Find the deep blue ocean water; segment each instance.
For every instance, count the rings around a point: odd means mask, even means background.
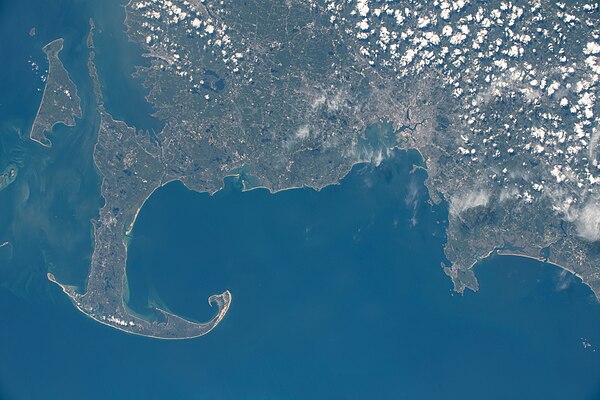
[[[476,269],[482,289],[477,293],[455,294],[439,265],[443,260],[444,229],[447,213],[444,206],[431,207],[424,185],[425,171],[412,168],[421,161],[415,152],[398,152],[379,166],[359,165],[340,184],[322,190],[300,189],[271,194],[263,188],[245,192],[237,178],[227,178],[225,188],[213,196],[191,192],[177,182],[158,190],[141,211],[129,247],[130,306],[142,314],[152,302],[193,319],[206,320],[212,312],[205,299],[228,288],[234,294],[231,309],[221,324],[211,333],[195,340],[168,342],[128,335],[98,324],[77,311],[58,288],[44,278],[49,269],[65,282],[81,284],[85,280],[92,244],[90,219],[94,218],[101,203],[98,180],[91,157],[97,125],[86,71],[88,18],[93,15],[97,24],[98,66],[111,113],[148,130],[160,126],[149,116],[139,84],[127,77],[140,59],[119,29],[123,13],[117,1],[99,2],[72,1],[40,2],[0,2],[0,35],[13,40],[0,40],[0,75],[0,169],[12,161],[20,165],[18,181],[0,193],[0,242],[11,241],[11,247],[0,251],[0,399],[592,399],[600,397],[600,306],[588,288],[556,267],[519,257],[497,256],[480,263]],[[85,115],[75,128],[58,127],[50,137],[55,147],[46,149],[26,139],[41,97],[44,57],[40,47],[59,36],[67,39],[61,58],[79,88]],[[30,60],[41,66],[40,73],[31,68]],[[37,32],[32,38],[27,33],[35,25]]]

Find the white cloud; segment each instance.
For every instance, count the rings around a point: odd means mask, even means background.
[[[591,200],[581,209],[580,209],[575,220],[575,225],[579,236],[585,240],[592,242],[600,240],[600,204],[596,201]]]
[[[490,195],[487,191],[481,190],[476,191],[471,191],[466,193],[462,193],[458,195],[453,197],[450,203],[450,214],[455,216],[459,215],[465,211],[476,207],[483,206],[485,207],[489,203]]]
[[[303,125],[298,129],[296,133],[296,137],[299,139],[305,139],[309,137],[310,133],[310,129],[307,125]]]

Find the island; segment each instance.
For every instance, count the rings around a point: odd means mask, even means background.
[[[46,83],[41,102],[30,133],[30,139],[33,140],[46,147],[51,147],[52,143],[44,134],[51,131],[56,124],[61,123],[67,126],[75,126],[75,118],[82,118],[81,100],[78,95],[76,86],[69,76],[68,72],[59,58],[59,54],[62,50],[64,45],[64,39],[60,38],[47,44],[43,49],[48,61],[48,71]]]
[[[417,149],[422,156],[431,203],[448,208],[446,262],[440,267],[451,279],[457,293],[480,288],[473,267],[496,250],[551,262],[578,276],[600,297],[600,167],[597,151],[600,108],[595,100],[600,73],[600,14],[596,5],[573,2],[485,2],[413,0],[397,3],[309,1],[268,2],[253,0],[235,3],[189,0],[161,2],[130,0],[125,8],[128,37],[141,46],[151,65],[139,66],[134,74],[148,91],[147,100],[165,126],[158,132],[147,132],[115,119],[105,109],[92,49],[88,65],[101,120],[93,159],[102,177],[104,204],[94,225],[94,249],[86,290],[60,285],[81,311],[101,322],[127,332],[168,339],[193,337],[209,332],[222,320],[232,301],[229,291],[208,298],[218,309],[214,319],[202,325],[160,310],[158,322],[138,318],[125,306],[127,249],[124,241],[143,205],[156,189],[177,179],[193,191],[213,193],[222,188],[224,177],[243,173],[245,188],[264,187],[273,192],[299,187],[321,188],[339,182],[356,163],[379,163],[399,149]],[[371,125],[390,125],[392,139],[367,134]]]
[[[0,175],[0,191],[2,191],[16,180],[18,172],[18,169],[17,165],[13,164],[9,164],[3,171]]]

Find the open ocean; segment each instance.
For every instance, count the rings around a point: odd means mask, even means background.
[[[20,167],[18,179],[0,194],[0,242],[12,242],[0,250],[0,399],[257,399],[600,399],[600,306],[587,286],[553,266],[514,256],[494,256],[475,267],[481,288],[478,293],[455,294],[442,269],[446,206],[430,206],[417,152],[398,152],[379,166],[357,165],[340,184],[320,190],[296,189],[272,194],[263,188],[244,192],[238,178],[226,178],[224,189],[213,196],[192,192],[176,181],[158,190],[141,210],[129,244],[128,277],[130,288],[129,306],[143,315],[149,303],[159,304],[179,314],[202,321],[213,315],[206,298],[229,288],[234,298],[229,312],[217,329],[199,339],[169,342],[129,335],[96,323],[76,310],[56,285],[46,280],[47,270],[66,283],[84,284],[92,248],[91,222],[102,203],[97,175],[91,158],[98,123],[86,70],[88,17],[94,17],[97,27],[98,66],[110,113],[144,129],[160,129],[160,122],[146,115],[152,110],[143,100],[144,89],[128,76],[141,57],[122,32],[123,11],[116,1],[0,2],[0,108],[0,169],[13,162]],[[66,39],[61,58],[79,89],[84,116],[73,129],[58,125],[50,138],[55,146],[48,150],[27,139],[45,85],[40,78],[47,66],[41,47],[58,36]],[[36,36],[28,35],[35,25]]]

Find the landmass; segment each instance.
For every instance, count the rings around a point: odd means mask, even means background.
[[[63,48],[64,40],[60,38],[49,43],[43,48],[48,60],[48,72],[44,91],[41,102],[30,133],[30,138],[35,141],[46,147],[51,147],[52,143],[45,135],[46,132],[51,132],[54,126],[59,123],[69,126],[75,126],[75,118],[82,118],[81,100],[78,95],[76,86],[70,78],[68,73],[60,59],[59,54]]]
[[[94,150],[94,161],[102,177],[101,193],[105,201],[98,220],[94,222],[94,247],[89,275],[83,293],[79,293],[79,288],[62,284],[49,272],[48,279],[60,286],[81,312],[101,323],[132,334],[164,339],[187,339],[204,335],[216,327],[228,311],[232,298],[230,292],[210,296],[208,300],[210,306],[216,305],[217,311],[214,317],[206,323],[199,323],[184,319],[165,310],[154,309],[154,316],[138,316],[125,305],[125,294],[128,290],[126,272],[127,249],[125,232],[128,225],[132,224],[141,206],[154,190],[163,184],[164,167],[159,161],[160,149],[151,139],[147,132],[137,131],[121,121],[114,120],[105,109],[99,80],[94,60],[93,40],[94,24],[90,19],[90,32],[87,43],[91,50],[88,61],[88,68],[93,84],[100,120],[97,143]]]
[[[131,1],[126,8],[128,32],[132,40],[142,45],[153,64],[139,70],[150,93],[148,99],[167,126],[158,136],[165,160],[191,189],[206,190],[184,171],[193,164],[205,175],[245,168],[261,185],[273,190],[302,186],[319,187],[339,180],[354,163],[382,160],[392,147],[415,148],[422,154],[429,177],[426,183],[433,202],[449,204],[448,238],[445,250],[450,265],[444,267],[458,292],[479,287],[472,266],[495,250],[501,249],[551,262],[577,274],[600,298],[600,223],[598,143],[598,105],[596,98],[600,68],[599,10],[597,2],[487,1],[405,1],[396,3],[362,0],[350,2],[322,1],[269,3],[250,1],[232,5],[213,2]],[[392,146],[362,147],[367,125],[391,122],[398,140]],[[206,147],[219,152],[209,163],[197,163]]]
[[[18,167],[14,164],[9,164],[0,175],[0,191],[2,191],[16,180],[18,173]]]
[[[145,132],[113,119],[104,108],[92,53],[89,65],[101,120],[94,160],[103,178],[102,194],[106,202],[95,225],[95,246],[86,292],[82,295],[62,286],[83,312],[112,326],[131,332],[157,337],[185,338],[190,331],[205,333],[217,324],[229,307],[230,293],[211,297],[220,307],[216,318],[204,327],[165,313],[161,326],[137,319],[123,306],[126,260],[125,236],[147,198],[160,186],[177,179],[193,190],[212,193],[222,188],[225,175],[242,174],[246,189],[261,186],[274,192],[296,187],[320,188],[338,182],[356,163],[378,163],[398,148],[419,150],[428,173],[427,186],[433,203],[448,204],[448,220],[445,270],[458,292],[480,287],[472,267],[481,259],[498,250],[549,261],[579,276],[600,299],[600,165],[597,159],[599,108],[596,100],[600,70],[600,14],[597,2],[487,1],[405,1],[397,3],[362,0],[351,2],[322,1],[240,2],[132,0],[125,6],[128,38],[142,46],[150,66],[139,66],[135,75],[149,91],[147,98],[164,124],[161,132]],[[368,135],[370,126],[390,126],[391,136]]]

